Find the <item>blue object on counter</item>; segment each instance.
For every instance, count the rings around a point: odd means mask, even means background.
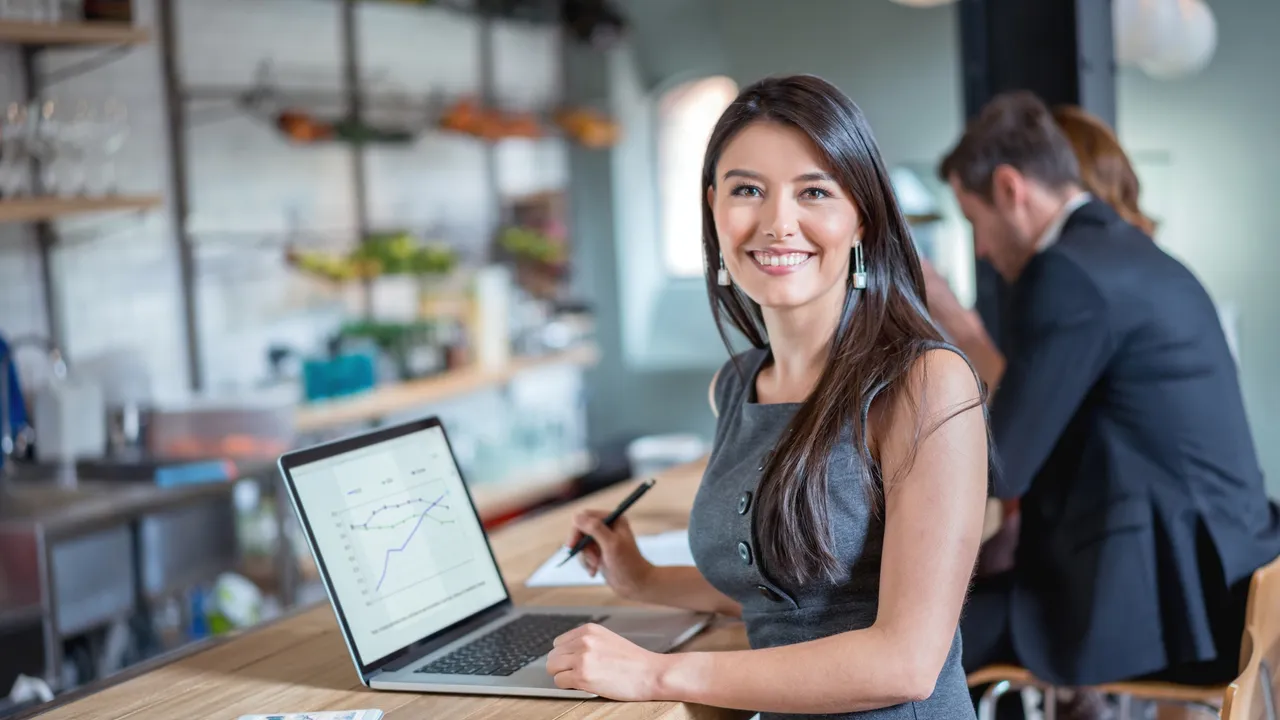
[[[0,366],[5,365],[6,357],[8,360],[6,377],[0,378],[0,382],[8,383],[8,414],[10,421],[10,429],[15,441],[18,433],[28,426],[28,416],[18,377],[16,363],[10,355],[11,350],[10,346],[3,336],[0,336]]]
[[[305,398],[309,401],[345,396],[371,389],[376,385],[376,365],[373,357],[363,353],[341,354],[329,359],[309,359],[303,362],[303,381]]]
[[[188,629],[188,635],[191,640],[200,639],[209,635],[209,629],[207,619],[205,614],[206,592],[204,588],[198,585],[189,591],[190,625]]]
[[[202,483],[230,481],[236,472],[232,464],[224,461],[206,461],[185,463],[160,467],[154,471],[154,480],[156,485],[160,487],[170,487]]]

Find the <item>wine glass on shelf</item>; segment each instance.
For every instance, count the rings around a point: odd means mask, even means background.
[[[57,196],[60,190],[59,157],[64,139],[62,135],[62,125],[57,115],[58,104],[54,99],[32,102],[36,112],[27,111],[35,117],[30,150],[32,156],[38,161],[41,172],[41,190],[46,196]]]
[[[28,182],[30,138],[28,120],[28,107],[21,103],[13,102],[8,105],[0,131],[0,195],[6,198],[20,197],[28,193]]]
[[[129,134],[128,109],[124,102],[115,98],[110,98],[104,102],[102,110],[101,131],[102,131],[101,144],[103,155],[102,170],[104,195],[115,195],[118,191],[118,181],[116,163],[116,157],[124,146]]]
[[[93,104],[86,100],[81,100],[77,103],[75,112],[65,131],[67,142],[68,157],[67,184],[70,195],[86,195],[88,188],[88,166],[91,155],[97,151],[96,142],[101,130]]]
[[[33,8],[32,0],[0,0],[0,19],[11,21],[28,21],[36,19]]]
[[[67,12],[73,4],[67,0],[0,0],[0,20],[57,23],[69,19]]]

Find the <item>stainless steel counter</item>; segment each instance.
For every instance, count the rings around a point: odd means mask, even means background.
[[[84,479],[74,488],[61,488],[40,473],[29,471],[0,484],[0,630],[37,622],[41,625],[45,658],[38,673],[56,687],[61,673],[61,640],[131,615],[141,606],[234,567],[238,556],[231,483],[219,482],[163,489],[147,482]]]

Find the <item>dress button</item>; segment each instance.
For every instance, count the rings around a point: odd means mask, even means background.
[[[750,491],[744,491],[738,500],[737,511],[739,515],[745,515],[750,507],[752,497]]]
[[[745,542],[740,542],[738,545],[738,552],[740,557],[744,564],[749,565],[752,563],[752,553],[749,544]]]
[[[775,602],[781,601],[782,597],[776,592],[767,586],[759,585],[757,588],[761,595],[768,600]]]

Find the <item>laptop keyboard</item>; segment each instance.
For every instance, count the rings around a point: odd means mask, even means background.
[[[568,615],[525,614],[416,670],[420,673],[483,676],[509,676],[550,651],[556,637],[583,624],[602,621],[604,617]]]

